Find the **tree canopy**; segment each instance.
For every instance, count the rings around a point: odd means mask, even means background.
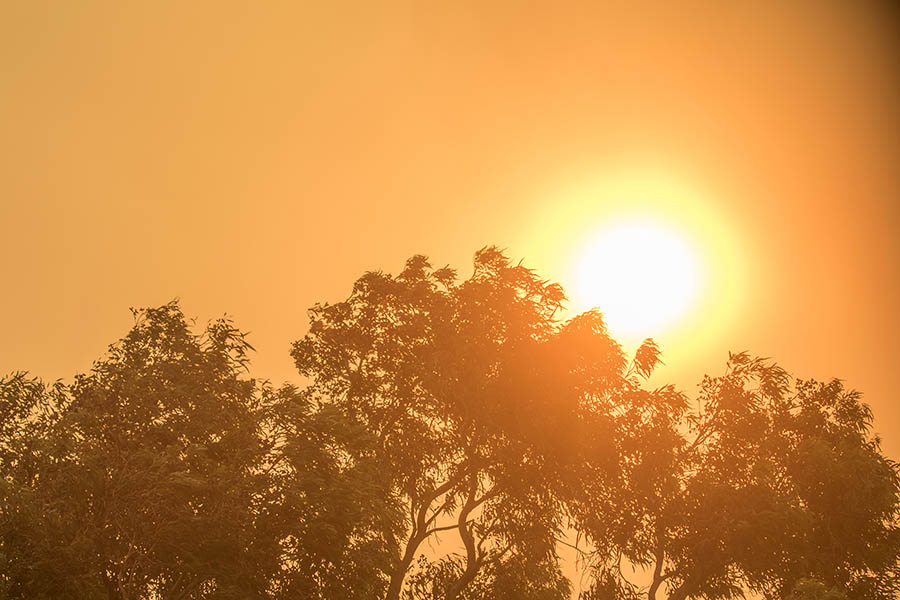
[[[0,598],[143,598],[478,599],[564,600],[573,594],[558,553],[573,533],[591,581],[583,600],[730,599],[752,592],[769,599],[887,600],[900,594],[900,475],[872,432],[872,412],[843,382],[796,380],[774,362],[744,353],[730,354],[723,375],[705,377],[695,399],[668,385],[652,388],[647,381],[660,359],[660,349],[649,339],[630,357],[609,334],[599,310],[563,319],[565,292],[490,246],[476,253],[472,275],[465,279],[416,255],[397,276],[371,271],[358,279],[346,300],[309,309],[309,329],[290,349],[303,384],[277,387],[249,375],[250,344],[228,318],[199,327],[185,319],[177,303],[136,311],[133,328],[74,382],[48,384],[21,372],[0,380]]]

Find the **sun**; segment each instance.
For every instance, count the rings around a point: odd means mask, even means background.
[[[673,165],[621,165],[600,171],[589,166],[551,179],[530,192],[537,209],[519,237],[511,239],[510,247],[521,247],[534,268],[562,284],[569,300],[559,318],[568,319],[595,307],[602,312],[612,337],[631,353],[649,336],[661,346],[669,365],[683,365],[714,352],[723,352],[731,348],[730,334],[757,291],[748,283],[763,276],[754,260],[754,246],[743,236],[739,216],[728,209],[728,190],[713,179],[704,183],[689,170],[676,171]]]
[[[603,313],[610,331],[615,337],[626,343],[657,336],[676,325],[697,305],[703,283],[703,266],[698,253],[685,235],[672,225],[642,216],[638,217],[621,217],[600,226],[578,254],[571,293],[573,303],[584,310],[595,307]]]

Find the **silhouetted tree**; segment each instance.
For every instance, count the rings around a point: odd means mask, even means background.
[[[739,354],[731,356],[725,376],[704,378],[697,410],[672,412],[657,437],[631,434],[627,437],[643,448],[637,453],[623,449],[619,456],[631,466],[621,491],[630,498],[616,506],[591,507],[584,522],[587,534],[607,553],[600,553],[595,597],[653,598],[664,588],[669,599],[740,597],[746,588],[773,599],[788,597],[804,581],[820,581],[823,588],[850,598],[887,600],[900,590],[896,574],[900,543],[897,517],[900,506],[900,482],[896,465],[881,455],[878,440],[870,434],[871,413],[855,392],[845,391],[840,382],[792,381],[784,370],[764,360]],[[620,569],[621,557],[646,568],[652,580],[645,590],[630,583]]]
[[[582,600],[730,599],[751,591],[772,600],[890,600],[900,594],[900,475],[871,432],[872,414],[859,395],[836,382],[795,381],[771,361],[731,354],[724,376],[704,378],[696,404],[670,385],[648,390],[646,380],[659,361],[659,349],[648,339],[629,362],[595,310],[561,322],[563,291],[490,247],[476,253],[472,276],[460,282],[450,268],[434,269],[422,256],[412,257],[397,277],[374,271],[358,279],[348,300],[311,308],[309,331],[290,352],[307,385],[274,387],[247,375],[249,344],[229,320],[218,320],[195,333],[175,303],[136,312],[134,328],[71,385],[43,383],[20,372],[0,379],[0,599],[308,598],[312,600],[564,600],[572,593],[555,553],[563,530],[574,528],[592,565],[593,584]],[[645,568],[648,583],[640,586],[626,576],[628,564]],[[442,546],[426,559],[425,543],[440,539]]]
[[[282,549],[281,567],[271,589],[275,597],[343,600],[379,598],[384,593],[382,576],[389,568],[389,552],[385,538],[399,531],[401,518],[389,481],[391,476],[371,453],[372,436],[360,423],[347,418],[333,405],[316,406],[308,394],[286,385],[277,395],[265,424],[265,430],[272,448],[266,470],[271,479],[270,497],[264,505]]]
[[[44,579],[41,566],[46,551],[55,551],[57,541],[51,528],[46,526],[47,516],[41,505],[36,489],[49,475],[57,459],[55,450],[47,439],[58,417],[58,411],[68,403],[65,388],[58,383],[50,387],[23,372],[0,379],[0,486],[0,598],[49,597],[54,587],[52,582]],[[63,564],[58,567],[63,570],[67,565]]]
[[[259,399],[254,382],[243,377],[248,343],[228,321],[213,322],[202,335],[192,334],[176,304],[171,305],[137,312],[135,326],[88,374],[77,376],[72,387],[48,389],[17,376],[4,382],[4,400],[11,401],[19,426],[39,407],[52,406],[53,416],[25,427],[26,436],[6,438],[23,449],[15,460],[4,459],[5,495],[0,542],[4,563],[3,585],[10,598],[245,598],[265,595],[271,574],[277,570],[277,541],[257,532],[253,507],[259,490],[266,488],[257,469],[266,454],[258,433],[257,407]]]
[[[619,346],[608,336],[599,313],[586,313],[563,325],[555,319],[564,298],[561,287],[538,279],[531,270],[513,264],[496,248],[487,248],[476,254],[473,276],[458,284],[451,268],[432,269],[424,257],[413,257],[397,277],[375,272],[360,277],[347,301],[312,308],[309,334],[294,345],[292,353],[301,374],[312,380],[308,392],[320,406],[331,406],[372,433],[369,455],[389,477],[390,493],[399,501],[404,521],[402,536],[392,529],[380,530],[389,550],[389,568],[384,575],[387,600],[399,599],[405,579],[423,542],[441,532],[455,532],[465,550],[442,589],[445,599],[459,598],[481,571],[520,553],[555,561],[556,537],[563,523],[567,498],[583,485],[585,476],[615,462],[612,445],[611,398],[628,385],[626,362]],[[651,368],[656,354],[644,351],[645,369]]]
[[[467,600],[568,600],[571,596],[571,584],[562,573],[556,560],[541,556],[530,556],[518,553],[509,555],[502,560],[492,562],[485,566],[468,586],[460,592],[460,598]],[[447,589],[457,581],[465,567],[465,559],[460,556],[450,556],[434,561],[428,561],[421,555],[414,571],[409,577],[407,588],[403,595],[404,600],[443,600]]]

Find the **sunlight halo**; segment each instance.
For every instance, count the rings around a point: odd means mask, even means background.
[[[570,292],[573,305],[581,309],[600,308],[612,333],[624,341],[657,335],[674,325],[692,309],[702,291],[704,266],[697,251],[683,234],[668,224],[645,217],[625,217],[603,224],[593,236],[589,237],[577,263]]]
[[[634,168],[589,173],[581,171],[559,178],[548,178],[546,184],[532,190],[534,205],[542,208],[532,213],[530,224],[522,229],[522,239],[512,241],[535,269],[564,285],[568,298],[564,317],[568,318],[595,307],[602,312],[613,337],[632,353],[644,338],[651,337],[662,346],[667,361],[682,362],[707,353],[727,351],[730,341],[724,334],[734,327],[752,291],[746,283],[757,276],[736,218],[729,212],[716,187],[699,185],[686,169],[680,178],[670,170]]]

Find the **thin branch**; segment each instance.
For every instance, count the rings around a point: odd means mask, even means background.
[[[458,523],[455,524],[433,528],[426,531],[423,537],[427,538],[429,536],[437,532],[455,529],[459,527]]]

